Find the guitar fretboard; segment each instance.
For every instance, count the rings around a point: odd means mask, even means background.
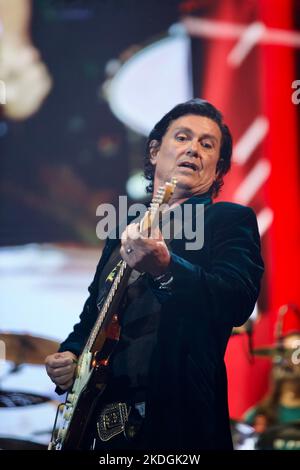
[[[124,260],[123,260],[120,266],[117,274],[115,277],[106,299],[101,309],[95,324],[91,332],[88,340],[86,346],[86,350],[91,351],[99,332],[102,325],[106,317],[111,304],[114,298],[116,292],[124,275],[125,271],[131,270],[131,269]]]

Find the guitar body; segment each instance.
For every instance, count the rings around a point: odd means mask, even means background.
[[[91,439],[92,425],[94,421],[93,417],[98,401],[106,386],[106,372],[107,366],[94,367],[87,383],[74,405],[74,409],[72,413],[72,417],[70,421],[65,435],[58,435],[58,438],[63,437],[60,443],[60,439],[55,443],[56,449],[54,450],[88,450],[91,443]]]
[[[104,391],[108,381],[109,371],[109,359],[119,340],[120,334],[120,327],[117,315],[113,314],[111,318],[98,334],[97,339],[95,343],[93,352],[83,352],[80,358],[76,373],[76,377],[71,392],[68,393],[66,401],[62,406],[64,410],[60,410],[62,415],[61,418],[62,422],[57,432],[54,430],[49,448],[49,450],[68,450],[77,449],[84,450],[88,449],[91,426],[93,423],[93,414],[97,406],[99,399]]]

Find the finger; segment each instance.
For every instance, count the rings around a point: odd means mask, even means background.
[[[163,240],[162,234],[158,226],[151,226],[150,233],[150,238],[156,240]]]
[[[73,353],[69,351],[64,351],[66,352],[56,353],[60,356],[59,357],[66,359],[70,359],[74,362],[77,362],[78,361],[78,357]]]
[[[65,351],[57,353],[54,355],[58,358],[60,357],[62,358],[69,359],[77,356],[74,355],[76,354],[74,354],[70,351]]]
[[[59,352],[49,356],[49,358],[51,358],[55,360],[71,358],[74,355],[71,352],[67,351],[63,352]]]
[[[70,376],[70,374],[67,374],[60,377],[52,379],[53,382],[60,386],[63,385],[61,386],[65,385],[71,381],[72,384],[72,382],[73,376]]]
[[[122,258],[126,261],[126,255],[124,246],[121,246],[120,250],[120,254]]]
[[[49,363],[53,361],[69,359],[77,359],[76,355],[73,353],[69,351],[64,351],[66,352],[60,352],[49,355],[45,358],[45,363]]]
[[[58,368],[64,367],[76,363],[75,359],[71,358],[62,358],[58,359],[53,359],[49,360],[46,364],[53,369]]]
[[[135,223],[131,223],[127,228],[128,228],[127,234],[128,232],[128,240],[136,240],[140,238],[141,236],[141,234],[139,228],[139,224]]]
[[[129,254],[126,253],[126,248],[125,246],[121,246],[120,250],[120,254],[123,260],[131,267],[132,267],[131,264],[133,260],[133,257],[130,258]],[[128,248],[128,245],[127,246]],[[132,256],[132,253],[131,254]]]
[[[73,365],[69,365],[69,366],[55,369],[51,368],[48,369],[48,373],[52,376],[50,377],[60,377],[64,375],[72,373],[73,374],[75,370],[75,366]]]
[[[128,236],[128,225],[122,233],[121,237],[121,241],[122,243],[126,243]]]
[[[67,390],[71,387],[73,383],[73,379],[67,382],[65,383],[67,384],[59,385],[59,386],[62,390],[66,391]]]

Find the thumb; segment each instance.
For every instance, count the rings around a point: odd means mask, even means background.
[[[162,241],[163,239],[162,233],[161,232],[158,226],[151,227],[150,238],[154,239],[158,241]]]

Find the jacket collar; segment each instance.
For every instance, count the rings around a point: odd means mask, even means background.
[[[195,195],[191,197],[179,205],[190,204],[201,204],[208,205],[212,204],[212,196],[211,191],[207,191],[206,193]]]

